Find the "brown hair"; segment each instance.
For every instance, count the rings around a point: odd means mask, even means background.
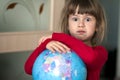
[[[98,1],[99,0],[67,0],[63,9],[61,16],[61,21],[60,28],[61,26],[61,31],[70,35],[68,28],[68,23],[69,15],[71,14],[75,14],[77,6],[78,8],[79,6],[78,14],[85,14],[83,13],[93,15],[96,19],[96,26],[97,30],[94,35],[91,42],[93,46],[99,45],[102,41],[106,31],[106,20],[103,8],[102,7]]]

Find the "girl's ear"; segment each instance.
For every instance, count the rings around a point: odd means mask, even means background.
[[[95,32],[99,31],[98,30],[98,27],[97,26]]]

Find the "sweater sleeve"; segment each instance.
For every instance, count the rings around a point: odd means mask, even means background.
[[[41,45],[36,48],[28,58],[25,63],[24,68],[24,69],[26,73],[31,75],[32,73],[32,68],[35,61],[38,55],[46,48],[46,44],[52,40],[53,39],[49,39],[45,40],[42,44],[41,42]]]
[[[86,45],[81,41],[75,38],[63,33],[53,33],[52,38],[54,40],[60,41],[61,42],[65,44],[78,54],[78,55],[84,62],[87,66],[87,67],[91,69],[91,68],[95,68],[93,69],[100,67],[101,68],[107,59],[107,52],[104,48],[100,47],[95,48],[95,49],[91,47]]]

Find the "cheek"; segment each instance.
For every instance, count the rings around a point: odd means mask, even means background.
[[[72,28],[71,26],[68,26],[68,30],[71,34]]]
[[[93,35],[95,33],[96,29],[96,25],[89,25],[92,26],[87,28],[89,34]]]
[[[74,26],[72,22],[70,21],[69,21],[68,25],[68,29],[70,32],[72,28],[73,30],[73,26]]]
[[[70,34],[72,35],[74,33],[75,29],[70,25],[69,24],[68,29]]]

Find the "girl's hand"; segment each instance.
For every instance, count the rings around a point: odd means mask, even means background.
[[[39,45],[47,39],[50,38],[52,38],[52,35],[48,35],[50,36],[45,36],[41,37],[39,41],[38,42]]]
[[[69,47],[68,47],[64,44],[58,41],[53,41],[49,42],[46,46],[46,48],[53,52],[58,51],[60,53],[65,53],[71,50],[70,49]]]

